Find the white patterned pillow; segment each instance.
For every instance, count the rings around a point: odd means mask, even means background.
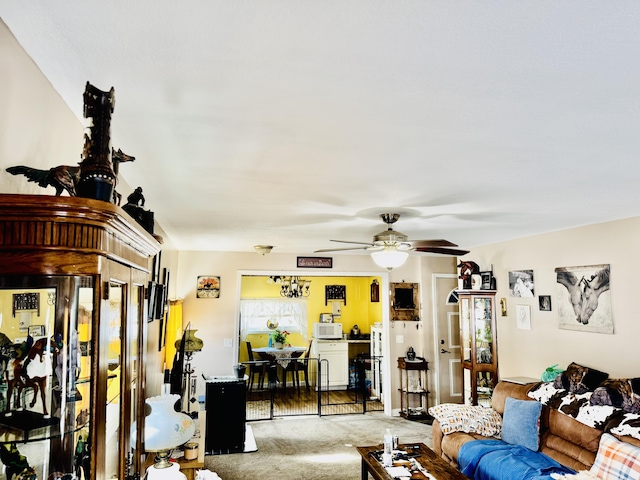
[[[429,408],[429,413],[439,422],[442,432],[446,435],[455,432],[475,433],[490,437],[492,436],[499,437],[501,433],[502,425],[502,416],[494,410],[486,407],[455,404],[441,404],[436,406]]]

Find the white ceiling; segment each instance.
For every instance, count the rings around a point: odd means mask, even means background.
[[[120,174],[132,187],[142,186],[147,206],[180,250],[252,251],[255,244],[274,244],[274,252],[308,253],[337,245],[328,239],[367,241],[385,227],[377,215],[384,212],[404,213],[394,228],[414,239],[446,238],[465,248],[581,225],[640,215],[640,3],[636,0],[605,1],[573,0],[490,1],[414,0],[208,0],[170,1],[2,0],[0,16],[77,117],[82,118],[82,94],[87,80],[104,91],[114,86],[116,98],[111,135],[113,145],[138,159],[121,167]]]

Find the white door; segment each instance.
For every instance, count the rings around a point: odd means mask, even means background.
[[[462,376],[460,346],[459,314],[456,290],[457,286],[457,276],[453,274],[434,274],[434,290],[433,295],[436,350],[437,357],[435,377],[437,382],[436,389],[436,403],[462,403],[463,399],[462,390]]]

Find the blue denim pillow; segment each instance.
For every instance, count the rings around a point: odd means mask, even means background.
[[[534,451],[538,451],[539,447],[539,438],[540,416],[542,404],[536,401],[518,400],[511,397],[507,397],[503,416],[502,435],[502,440],[508,443],[522,446]]]

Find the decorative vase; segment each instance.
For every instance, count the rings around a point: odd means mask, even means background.
[[[275,342],[274,345],[275,348],[278,349],[283,349],[284,346],[283,343],[279,342]]]
[[[144,437],[144,447],[146,452],[160,452],[157,457],[161,459],[153,466],[157,469],[167,468],[171,466],[169,455],[170,450],[184,444],[193,437],[195,430],[194,420],[186,414],[176,411],[174,407],[176,403],[181,397],[175,393],[147,398],[145,402],[151,409],[151,413],[145,418]],[[132,429],[132,438],[135,439],[136,423],[134,422]]]

